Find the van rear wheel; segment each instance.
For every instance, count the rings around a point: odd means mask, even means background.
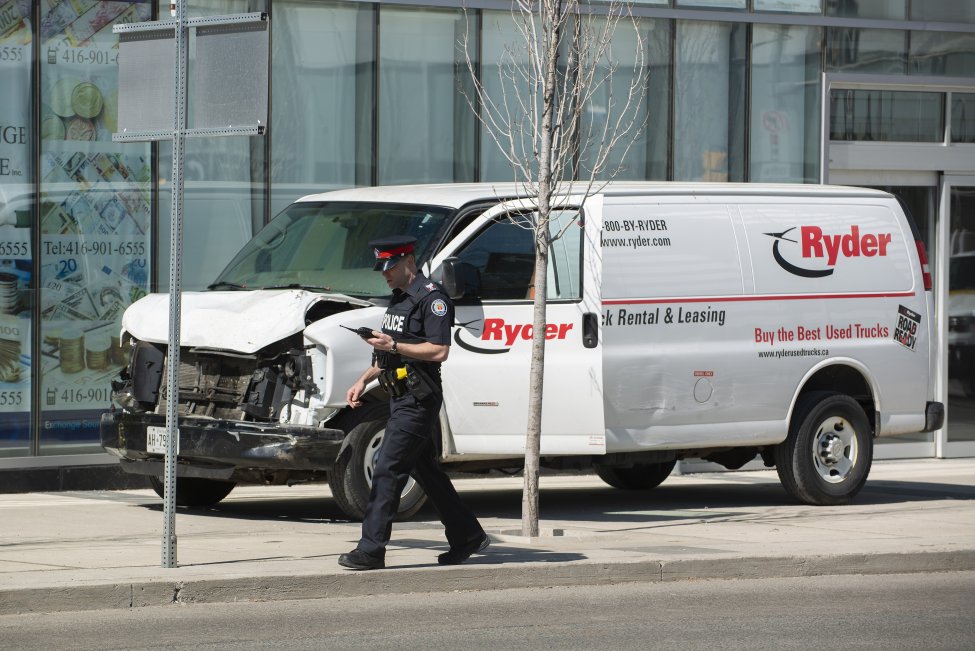
[[[631,467],[596,466],[596,473],[604,482],[616,488],[630,490],[649,490],[655,488],[669,476],[676,464],[676,460],[666,462],[635,465]]]
[[[329,475],[329,486],[337,505],[351,520],[363,520],[369,499],[373,473],[385,431],[385,427],[389,416],[388,407],[383,403],[370,408],[360,407],[361,413],[356,415],[357,419],[348,431],[347,437],[348,441],[347,449],[340,456]],[[410,477],[402,493],[396,519],[403,520],[409,518],[421,509],[427,499],[425,493],[417,481]]]
[[[833,392],[811,392],[802,397],[796,407],[787,440],[775,447],[774,453],[776,468],[782,485],[791,496],[802,503],[813,505],[834,505],[849,503],[865,484],[872,463],[873,433],[863,407],[849,396]]]

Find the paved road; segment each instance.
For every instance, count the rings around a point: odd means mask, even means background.
[[[0,649],[159,649],[204,648],[209,650],[252,649],[450,649],[473,648],[575,649],[804,649],[845,648],[895,650],[971,649],[975,643],[975,620],[971,619],[975,571],[918,575],[856,576],[629,584],[604,586],[457,592],[292,601],[157,606],[126,611],[111,610],[0,617]]]
[[[494,540],[487,553],[455,568],[436,565],[436,556],[446,548],[442,527],[430,510],[395,526],[385,571],[354,573],[337,566],[336,557],[356,545],[360,525],[340,519],[324,486],[240,488],[215,509],[178,513],[179,568],[160,568],[161,501],[149,491],[0,495],[0,614],[167,605],[176,596],[185,603],[311,599],[404,594],[418,592],[679,581],[727,578],[762,578],[975,570],[975,459],[890,462],[876,464],[865,489],[853,504],[834,507],[810,507],[789,502],[773,471],[674,476],[652,492],[616,491],[592,476],[543,477],[542,485],[543,536],[531,540],[519,536],[521,478],[465,479],[456,483]]]

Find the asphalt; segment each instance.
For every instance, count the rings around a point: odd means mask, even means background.
[[[865,488],[851,505],[812,508],[789,501],[773,470],[675,475],[651,492],[619,491],[588,475],[541,477],[541,535],[531,539],[520,535],[521,477],[459,478],[454,484],[480,517],[493,542],[486,552],[459,566],[438,566],[436,556],[447,549],[439,521],[429,506],[409,521],[396,523],[384,570],[353,572],[337,566],[337,556],[355,547],[359,525],[342,519],[325,486],[239,487],[214,509],[177,511],[177,568],[162,568],[163,513],[160,499],[150,490],[105,491],[0,495],[0,614],[136,607],[167,604],[319,598],[384,594],[630,582],[956,571],[975,569],[975,459],[876,462]]]

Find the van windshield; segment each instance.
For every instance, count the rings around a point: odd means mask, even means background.
[[[278,288],[298,288],[339,293],[364,298],[389,296],[389,289],[381,274],[373,270],[375,257],[368,244],[371,240],[392,235],[410,235],[417,238],[416,257],[419,263],[425,260],[451,212],[449,208],[411,205],[351,202],[304,203],[290,205],[246,244],[209,288],[218,290],[231,289],[248,290]]]

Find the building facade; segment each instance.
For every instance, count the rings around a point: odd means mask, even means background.
[[[878,458],[975,455],[975,0],[636,0],[634,4],[650,88],[640,108],[648,127],[626,154],[619,178],[648,180],[834,183],[884,188],[902,197],[914,213],[932,261],[938,319],[938,390],[949,414],[944,431],[880,443]],[[107,463],[98,445],[98,418],[109,406],[110,381],[123,363],[117,341],[122,311],[149,291],[168,291],[170,144],[112,143],[117,124],[118,44],[112,25],[168,17],[168,2],[112,0],[0,0],[0,469]],[[188,3],[191,16],[263,11],[271,16],[269,129],[265,137],[187,140],[183,288],[204,289],[241,245],[286,204],[308,192],[356,185],[512,180],[511,168],[482,129],[461,89],[470,86],[470,68],[458,41],[467,34],[472,65],[490,93],[497,86],[499,54],[517,38],[507,1],[459,1],[199,0]],[[612,47],[624,65],[639,43],[631,28],[619,28]],[[607,119],[608,87],[584,119]],[[619,71],[613,85],[628,83]]]

